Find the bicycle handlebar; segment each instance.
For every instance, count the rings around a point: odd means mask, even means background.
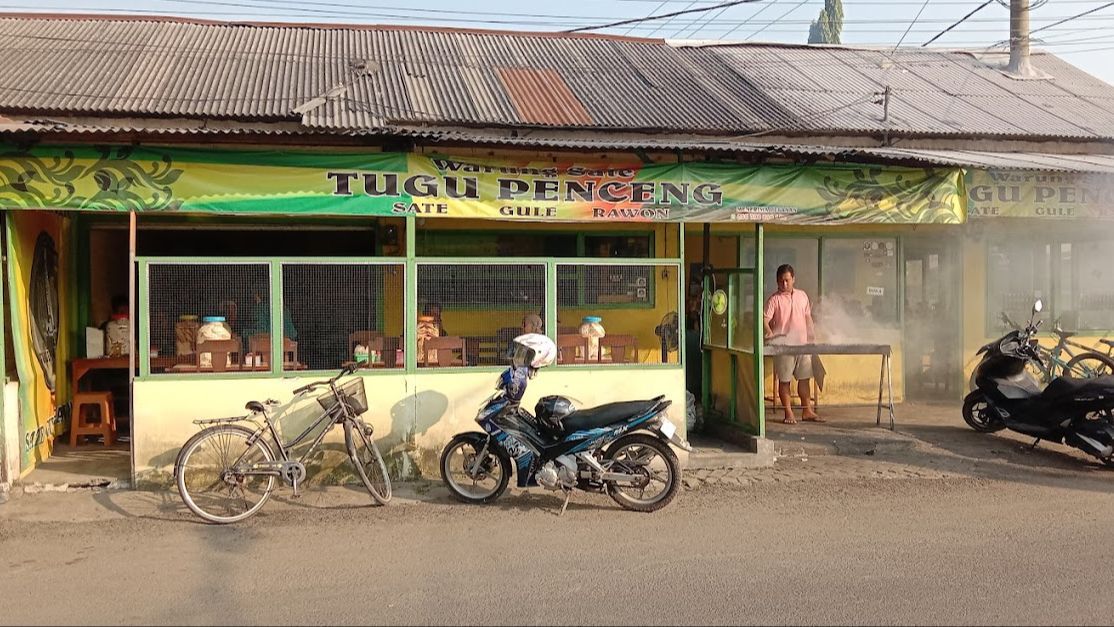
[[[338,374],[330,379],[310,383],[294,390],[292,394],[296,396],[324,385],[329,385],[333,384],[342,377],[349,375],[355,372],[358,367],[354,364],[349,366],[345,366]]]

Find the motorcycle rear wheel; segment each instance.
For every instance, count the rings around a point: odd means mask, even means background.
[[[973,429],[982,433],[992,433],[1004,429],[1006,425],[997,417],[991,413],[989,404],[981,394],[974,394],[967,397],[964,402],[962,410],[965,422]]]
[[[666,506],[675,498],[681,483],[681,470],[676,455],[669,446],[657,438],[646,434],[633,434],[622,437],[611,445],[605,453],[605,458],[611,462],[609,470],[616,472],[643,473],[646,480],[643,485],[635,486],[620,485],[613,481],[605,481],[607,494],[623,508],[641,512],[654,512]],[[647,499],[646,492],[651,484],[662,483],[661,490]],[[655,463],[660,457],[661,463]]]

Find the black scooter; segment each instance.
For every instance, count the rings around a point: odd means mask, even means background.
[[[1043,390],[1037,380],[1025,367],[1031,362],[1042,363],[1034,336],[1041,322],[1033,320],[1042,309],[1042,302],[1037,300],[1028,324],[981,348],[977,353],[983,355],[972,376],[973,389],[964,400],[963,416],[968,425],[980,432],[995,432],[1005,428],[1036,438],[1034,447],[1042,440],[1064,443],[1079,449],[1110,466],[1114,465],[1114,375],[1085,379],[1057,377]]]

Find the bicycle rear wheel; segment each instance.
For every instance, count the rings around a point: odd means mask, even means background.
[[[239,425],[217,425],[203,430],[192,437],[183,447],[176,469],[176,481],[179,493],[187,507],[195,514],[207,521],[220,524],[234,523],[252,516],[264,505],[275,485],[275,475],[249,474],[253,466],[260,463],[273,462],[274,456],[268,445],[261,439],[251,441],[254,432]]]
[[[1077,378],[1093,378],[1101,376],[1114,374],[1114,360],[1102,354],[1091,352],[1075,355],[1066,365],[1064,371],[1065,376],[1069,376]]]
[[[350,457],[363,483],[375,501],[382,505],[386,505],[390,500],[392,495],[390,478],[383,458],[371,435],[371,428],[360,420],[352,422],[346,421],[344,425],[346,445]]]

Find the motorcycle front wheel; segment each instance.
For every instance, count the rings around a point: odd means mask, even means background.
[[[623,508],[641,512],[653,512],[665,507],[675,498],[681,483],[681,471],[676,455],[668,445],[657,438],[646,434],[632,434],[621,438],[612,444],[605,453],[608,472],[636,475],[638,479],[632,482],[605,481],[608,495]]]
[[[969,395],[965,400],[962,409],[964,421],[977,432],[987,433],[997,432],[1005,428],[1005,424],[992,412],[986,399],[981,393]]]
[[[440,462],[441,475],[443,480],[453,497],[463,502],[473,504],[486,504],[498,498],[505,490],[509,482],[511,471],[511,463],[509,457],[500,450],[494,449],[494,442],[484,451],[487,437],[479,434],[460,434],[450,441],[443,451]],[[477,464],[477,458],[482,452],[484,457]]]

